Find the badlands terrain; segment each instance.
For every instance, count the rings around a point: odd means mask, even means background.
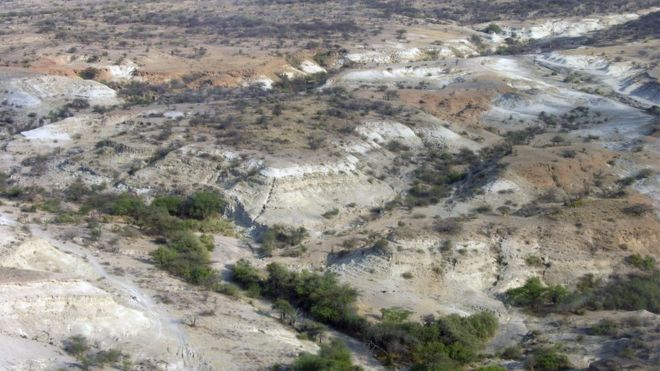
[[[472,0],[410,1],[180,0],[3,0],[0,11],[0,370],[121,370],[657,370],[660,365],[660,67],[660,3],[656,0]]]

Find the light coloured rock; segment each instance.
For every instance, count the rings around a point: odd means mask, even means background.
[[[597,56],[575,55],[566,55],[556,52],[539,55],[535,60],[542,65],[558,68],[563,68],[589,74],[597,78],[617,92],[627,95],[647,105],[660,104],[660,83],[641,68],[636,66],[631,62],[612,62],[602,57]]]
[[[342,161],[326,164],[296,164],[283,167],[267,166],[260,171],[261,176],[259,180],[239,183],[230,191],[241,203],[252,220],[259,223],[272,224],[277,223],[310,227],[323,222],[322,214],[339,206],[354,204],[358,207],[370,207],[380,204],[394,196],[394,191],[382,181],[370,179],[359,171],[357,166],[359,161],[356,157],[349,155]]]
[[[300,63],[299,69],[308,74],[325,73],[327,72],[327,70],[316,63],[312,61],[308,60],[305,60]]]
[[[422,145],[422,142],[418,136],[408,127],[398,122],[392,121],[367,121],[355,129],[356,133],[362,137],[373,146],[378,148],[392,141],[399,141],[403,144],[414,147],[418,147]]]
[[[42,75],[41,76],[27,77],[11,79],[7,83],[8,96],[6,98],[8,103],[11,105],[28,108],[34,108],[44,104],[54,104],[76,98],[84,99],[88,100],[91,105],[113,105],[121,102],[115,91],[105,85],[92,80],[85,80],[77,78],[69,78],[60,76]]]
[[[87,277],[91,279],[97,278],[97,275],[90,269],[86,263],[76,256],[64,253],[52,246],[48,241],[38,238],[30,238],[17,245],[6,246],[0,250],[1,266],[31,270],[59,273],[68,273],[80,277]]]
[[[640,15],[636,13],[628,13],[626,14],[615,14],[598,17],[581,18],[553,19],[547,20],[542,23],[538,24],[520,27],[513,27],[503,26],[504,35],[509,36],[515,34],[522,39],[541,39],[557,37],[574,37],[581,36],[589,32],[605,29],[617,25],[638,19]]]
[[[114,81],[129,80],[133,78],[137,70],[137,66],[132,63],[125,63],[127,64],[115,65],[107,66],[106,68]]]

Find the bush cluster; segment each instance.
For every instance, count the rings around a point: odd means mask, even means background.
[[[215,272],[210,266],[210,257],[208,245],[204,244],[201,239],[194,234],[188,231],[183,231],[172,237],[166,246],[162,246],[153,252],[153,257],[157,265],[173,274],[178,276],[193,284],[209,284],[215,281]]]
[[[311,90],[324,84],[327,80],[327,73],[322,72],[309,75],[305,75],[300,77],[290,78],[285,74],[282,74],[278,76],[280,80],[275,85],[275,87],[284,92],[297,93]]]
[[[97,69],[93,67],[88,67],[78,73],[78,75],[82,78],[86,80],[91,80],[97,78],[100,73],[101,72]]]
[[[478,354],[485,341],[494,335],[497,328],[497,320],[493,315],[484,312],[465,317],[453,315],[438,319],[428,318],[422,323],[406,321],[385,321],[371,326],[368,330],[368,344],[380,349],[379,356],[387,364],[413,364],[411,370],[452,369],[460,368],[461,364],[472,362],[478,359]]]
[[[87,338],[81,335],[74,335],[64,340],[63,344],[63,348],[66,353],[76,358],[79,363],[77,366],[84,370],[88,370],[94,368],[103,368],[107,365],[122,366],[127,366],[130,362],[127,356],[117,349],[101,350],[96,352],[92,351],[92,347]],[[120,365],[120,360],[122,364]]]
[[[429,318],[423,323],[408,321],[409,312],[394,308],[383,311],[383,319],[380,323],[372,324],[356,313],[354,304],[359,294],[351,287],[339,283],[333,274],[321,274],[305,271],[293,273],[277,263],[268,264],[265,275],[245,261],[239,261],[233,268],[233,279],[243,288],[257,295],[262,295],[278,303],[278,310],[291,313],[291,308],[280,303],[283,299],[293,307],[306,313],[319,322],[330,325],[366,342],[375,352],[380,359],[389,364],[413,365],[413,369],[423,370],[446,366],[456,367],[475,360],[485,340],[493,336],[497,328],[497,320],[492,314],[481,313],[466,317],[452,315],[439,319]],[[321,361],[313,357],[314,362]],[[311,360],[307,357],[306,362]]]
[[[594,309],[621,310],[635,311],[636,310],[646,310],[657,314],[660,313],[660,270],[656,269],[648,274],[633,274],[625,276],[616,277],[594,293],[592,294],[588,303],[589,307]]]
[[[308,236],[308,232],[304,227],[294,228],[288,227],[281,225],[274,225],[266,230],[260,237],[261,247],[261,251],[263,255],[270,256],[275,248],[282,249],[299,245]]]
[[[405,202],[408,206],[424,206],[434,204],[451,195],[455,188],[457,196],[468,196],[491,180],[504,166],[498,163],[501,158],[511,153],[511,144],[505,144],[484,148],[477,154],[470,150],[465,148],[455,154],[439,151],[429,151],[422,160],[421,164],[413,173],[413,180],[412,185],[408,192]]]
[[[333,339],[332,341],[326,344],[322,344],[318,355],[313,355],[308,353],[304,353],[296,359],[292,367],[292,371],[317,371],[322,370],[343,371],[360,370],[361,368],[352,365],[350,352],[344,343],[337,339]]]
[[[108,214],[125,217],[148,234],[160,237],[167,243],[153,252],[153,257],[157,265],[193,284],[214,285],[217,280],[217,274],[210,266],[210,252],[213,248],[213,236],[205,234],[199,235],[194,232],[217,232],[225,227],[222,223],[216,223],[211,218],[219,214],[226,205],[224,198],[217,193],[206,191],[200,191],[185,197],[170,195],[156,197],[148,206],[139,196],[126,193],[121,195],[105,194],[95,195],[87,198],[81,210],[99,210]],[[70,193],[79,199],[78,186]]]
[[[545,348],[539,348],[534,351],[527,363],[527,368],[531,370],[546,371],[554,371],[570,369],[573,368],[567,356],[561,353],[557,347],[547,347]]]
[[[652,271],[656,264],[656,259],[651,256],[642,256],[638,254],[634,254],[626,257],[626,263],[644,271]]]
[[[654,269],[650,272],[614,277],[606,283],[595,281],[592,276],[588,275],[581,280],[574,291],[570,292],[562,286],[544,286],[537,277],[531,278],[523,286],[508,290],[505,295],[508,302],[514,305],[527,308],[537,313],[552,312],[594,310],[645,310],[655,313],[660,313],[660,270]]]
[[[277,263],[272,263],[267,266],[267,277],[262,278],[259,272],[248,263],[240,260],[233,268],[233,279],[242,287],[250,291],[255,292],[272,299],[285,299],[295,307],[307,312],[317,321],[335,326],[344,329],[352,328],[355,322],[363,321],[355,312],[353,305],[357,297],[357,292],[348,286],[339,283],[334,275],[328,273],[323,275],[307,271],[297,272],[292,272]]]
[[[535,311],[538,311],[546,307],[551,307],[563,302],[568,296],[568,290],[562,286],[558,285],[554,286],[544,286],[538,277],[534,277],[527,280],[523,286],[511,289],[506,292],[507,299],[512,304],[518,306],[526,307]]]
[[[422,165],[413,172],[413,183],[408,192],[406,203],[411,206],[423,206],[437,203],[442,199],[449,196],[451,192],[451,184],[463,179],[467,175],[452,168],[454,158],[451,154],[437,151],[432,151],[426,157]]]

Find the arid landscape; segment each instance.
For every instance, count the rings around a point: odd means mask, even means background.
[[[660,363],[660,21],[658,0],[438,0],[299,1],[295,0],[4,0],[0,8],[0,370],[408,370],[417,371],[586,370],[658,370]]]

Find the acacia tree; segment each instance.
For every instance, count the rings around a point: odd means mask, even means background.
[[[277,299],[273,305],[273,309],[279,312],[281,321],[286,321],[288,318],[288,321],[291,325],[295,320],[296,310],[287,300],[283,299]]]

